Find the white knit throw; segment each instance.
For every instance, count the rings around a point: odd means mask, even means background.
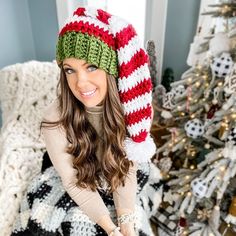
[[[2,111],[3,123],[0,135],[0,229],[1,235],[5,236],[9,235],[21,201],[24,191],[34,176],[40,172],[42,158],[45,147],[40,136],[40,123],[42,118],[41,113],[56,96],[56,87],[59,74],[59,70],[57,64],[53,62],[45,62],[31,61],[21,64],[17,64],[6,67],[0,70],[0,102]]]

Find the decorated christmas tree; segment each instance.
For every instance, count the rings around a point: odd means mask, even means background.
[[[181,80],[171,83],[171,91],[166,91],[161,85],[157,86],[154,93],[154,106],[156,113],[160,113],[158,121],[158,128],[164,127],[166,131],[162,138],[163,142],[158,142],[158,149],[155,161],[163,173],[165,182],[165,191],[163,205],[169,216],[157,213],[156,220],[166,226],[162,228],[168,229],[168,235],[214,236],[227,235],[236,235],[236,70],[235,39],[236,23],[235,19],[236,11],[236,1],[225,1],[218,4],[210,5],[212,11],[203,13],[219,19],[213,30],[205,40],[204,44],[198,45],[199,53],[207,49],[206,57],[183,74]],[[156,95],[161,91],[162,99]],[[218,22],[223,23],[219,28]]]

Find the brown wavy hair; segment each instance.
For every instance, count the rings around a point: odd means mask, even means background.
[[[109,192],[113,192],[118,186],[123,185],[130,167],[133,163],[127,159],[123,144],[127,132],[125,124],[123,110],[120,101],[115,78],[111,75],[107,75],[107,80],[108,88],[107,93],[103,102],[103,110],[102,119],[104,134],[102,142],[98,142],[99,137],[96,131],[87,119],[84,105],[75,97],[69,88],[64,70],[61,68],[60,78],[57,89],[60,112],[60,119],[55,122],[51,122],[43,121],[40,127],[44,127],[62,125],[66,132],[67,138],[70,144],[68,147],[67,152],[75,157],[73,161],[74,168],[78,169],[77,180],[78,178],[77,186],[84,188],[89,188],[93,191],[102,186],[102,178],[108,183],[108,188]],[[102,145],[103,158],[99,158],[96,156],[96,152],[98,145]]]

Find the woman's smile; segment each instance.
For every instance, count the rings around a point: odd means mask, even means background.
[[[86,92],[81,92],[81,95],[84,97],[91,97],[96,94],[94,93],[98,90],[96,89]]]

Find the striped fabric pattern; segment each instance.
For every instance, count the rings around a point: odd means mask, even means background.
[[[140,42],[136,32],[132,25],[119,17],[110,14],[102,10],[89,7],[84,8],[78,8],[74,13],[72,17],[67,20],[65,25],[61,30],[59,34],[59,40],[57,52],[57,61],[59,62],[63,60],[66,55],[62,55],[63,50],[65,51],[69,47],[76,51],[77,49],[85,47],[84,52],[88,49],[85,41],[79,44],[78,45],[78,40],[74,40],[76,45],[66,45],[60,42],[60,38],[64,37],[67,33],[79,34],[83,34],[90,39],[95,36],[98,40],[97,43],[97,47],[103,44],[106,44],[108,49],[105,54],[110,53],[108,57],[103,57],[103,53],[97,48],[92,48],[98,52],[94,54],[97,56],[96,60],[100,61],[101,58],[106,59],[105,68],[100,66],[100,62],[97,63],[99,68],[103,69],[117,78],[117,84],[121,102],[123,106],[125,116],[125,120],[130,137],[135,143],[143,143],[149,135],[151,123],[152,108],[151,105],[152,95],[151,97],[152,85],[148,65],[148,55]],[[109,68],[112,62],[114,68],[114,57],[113,60],[110,52],[115,52],[117,63],[117,73]],[[80,58],[75,52],[74,57],[81,59],[86,59],[84,58]],[[90,53],[92,53],[92,49],[90,48]]]

